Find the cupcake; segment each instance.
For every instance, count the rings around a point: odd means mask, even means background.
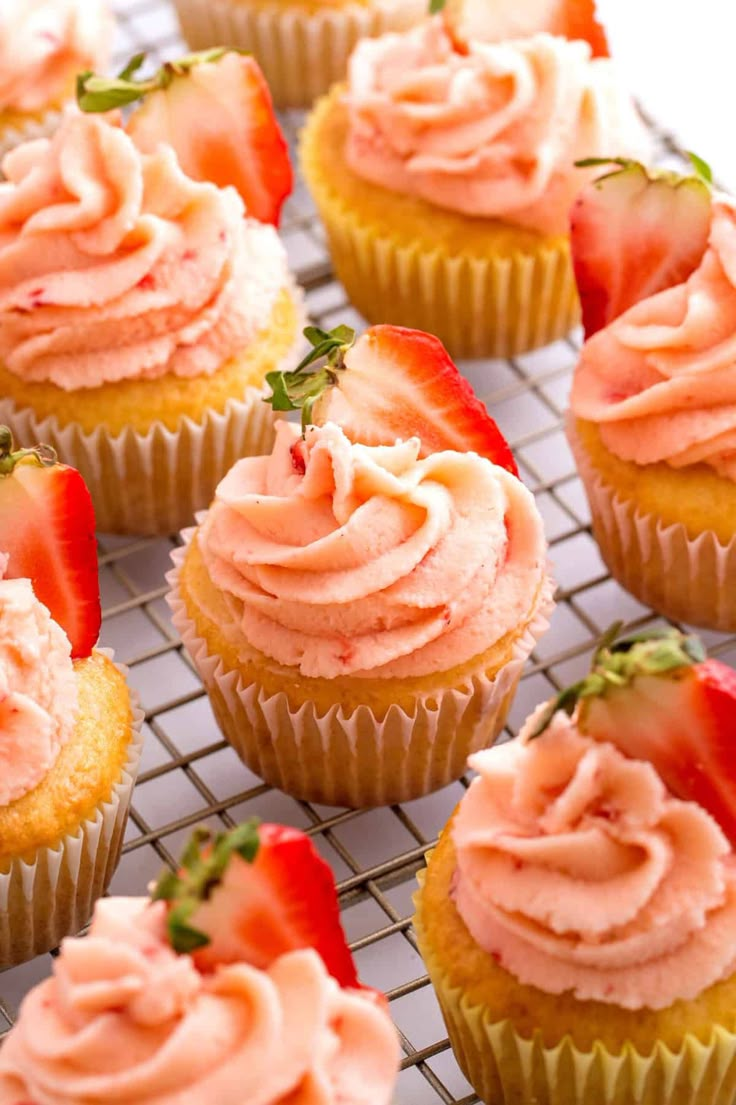
[[[531,716],[518,739],[470,758],[476,776],[431,856],[417,898],[416,928],[419,946],[437,992],[457,1059],[482,1101],[557,1102],[573,1105],[644,1101],[649,1105],[700,1105],[731,1102],[736,1082],[736,789],[732,735],[736,727],[736,672],[715,660],[705,660],[700,643],[673,630],[656,638],[639,637],[599,648],[589,677]]]
[[[80,469],[92,492],[101,531],[148,534],[173,532],[209,502],[219,480],[238,457],[261,452],[273,443],[273,414],[263,402],[265,374],[278,368],[300,340],[303,301],[288,271],[286,254],[274,228],[248,216],[236,189],[197,181],[184,174],[173,148],[163,141],[149,153],[141,152],[114,117],[69,113],[53,137],[17,148],[3,162],[9,181],[0,188],[0,414],[20,436],[51,441],[62,459]],[[249,118],[251,146],[243,145],[239,158],[249,162],[249,148],[261,149],[251,164],[251,190],[268,199],[278,164],[289,164],[269,102],[247,99],[247,81],[237,93]],[[216,124],[207,141],[211,149],[219,132]],[[271,177],[260,173],[272,156]],[[228,117],[217,115],[225,132]]]
[[[84,1101],[85,1105],[174,1105],[390,1105],[398,1071],[399,1043],[383,996],[361,987],[341,927],[332,873],[306,836],[292,829],[251,823],[216,838],[204,852],[200,833],[185,852],[179,875],[166,874],[149,898],[109,898],[98,903],[88,937],[64,941],[52,975],[29,994],[0,1052],[0,1105],[65,1105]]]
[[[141,748],[140,713],[132,704],[123,669],[115,666],[110,653],[95,648],[101,622],[93,508],[79,472],[57,463],[47,447],[15,451],[7,427],[0,427],[0,970],[54,948],[62,937],[78,931],[88,920],[95,900],[105,891],[118,859]]]
[[[520,483],[506,442],[437,339],[419,332],[379,325],[353,345],[349,330],[309,331],[316,357],[327,351],[326,367],[271,377],[275,405],[303,407],[304,429],[281,422],[271,455],[238,462],[218,487],[213,504],[176,553],[170,600],[177,629],[209,693],[220,728],[248,766],[269,783],[298,798],[338,806],[367,807],[415,799],[461,776],[468,752],[491,744],[501,730],[525,661],[547,624],[551,595],[542,522],[530,493]]]
[[[184,38],[197,50],[221,43],[252,53],[263,68],[277,107],[307,107],[335,81],[344,78],[350,51],[359,39],[409,27],[419,22],[427,12],[427,0],[174,0]]]
[[[736,209],[727,197],[713,197],[706,179],[651,172],[636,164],[625,164],[582,193],[573,211],[573,249],[587,333],[572,387],[569,436],[590,503],[594,532],[603,556],[615,578],[643,602],[671,618],[724,631],[736,631],[736,366],[733,352],[736,333]]]
[[[113,19],[104,0],[4,0],[0,6],[0,158],[17,144],[53,131],[58,123],[62,107],[74,97],[76,76],[79,71],[106,65],[113,33]]]
[[[337,85],[310,115],[301,144],[303,171],[325,225],[336,270],[358,310],[371,321],[381,320],[435,331],[454,356],[507,356],[542,345],[567,333],[578,319],[578,304],[569,256],[568,211],[581,181],[575,160],[615,152],[633,154],[649,148],[643,126],[609,59],[594,58],[588,41],[541,33],[504,42],[458,41],[439,15],[415,29],[360,43],[351,57],[347,86]]]

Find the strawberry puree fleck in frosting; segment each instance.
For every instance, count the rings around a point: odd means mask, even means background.
[[[470,216],[498,217],[543,233],[565,233],[569,208],[586,175],[573,166],[576,158],[641,154],[649,144],[630,99],[619,86],[613,64],[607,59],[592,60],[589,44],[542,34],[502,44],[471,43],[467,54],[456,51],[440,17],[404,34],[391,34],[359,43],[351,60],[347,101],[351,118],[346,159],[357,174],[377,184]]]
[[[73,94],[73,83],[77,73],[89,69],[100,69],[106,66],[113,33],[113,21],[106,4],[100,0],[3,0],[0,4],[0,111],[35,112]]]
[[[73,732],[77,708],[77,688],[69,640],[42,603],[36,599],[30,581],[26,579],[7,580],[3,578],[6,568],[6,558],[0,553],[0,806],[8,805],[37,786],[53,766],[62,748]]]
[[[390,1105],[398,1063],[397,1038],[387,1012],[360,991],[341,990],[312,949],[283,954],[266,972],[244,964],[222,967],[210,975],[198,974],[189,955],[176,955],[165,939],[165,904],[120,898],[99,901],[89,937],[66,940],[54,965],[54,977],[38,986],[23,1002],[20,1018],[0,1051],[0,1105],[100,1105],[114,1101],[118,1105]]]
[[[531,496],[518,479],[474,453],[440,452],[419,461],[419,441],[415,438],[388,448],[352,444],[336,424],[308,428],[304,443],[295,427],[281,422],[272,456],[240,460],[218,487],[215,502],[202,529],[200,544],[212,580],[229,598],[235,621],[244,640],[281,664],[298,667],[304,675],[328,678],[346,674],[398,678],[451,669],[490,649],[503,636],[529,620],[545,579],[546,552],[542,523]]]
[[[680,999],[689,1000],[736,970],[736,858],[718,825],[702,807],[671,797],[651,764],[627,759],[611,744],[597,743],[582,735],[566,715],[558,712],[547,732],[533,741],[523,734],[520,739],[470,758],[470,764],[479,774],[461,803],[452,831],[458,857],[454,892],[457,907],[475,941],[524,984],[555,994],[570,991],[579,999],[614,1003],[627,1009],[664,1008]],[[534,716],[525,732],[533,732]]]
[[[52,140],[33,141],[15,149],[2,163],[8,182],[0,184],[0,357],[12,373],[30,382],[50,382],[70,391],[122,380],[209,375],[249,344],[266,325],[277,296],[289,283],[285,253],[273,228],[245,219],[242,202],[235,191],[192,181],[181,172],[172,149],[164,145],[152,155],[141,155],[123,130],[102,118],[69,113]]]
[[[729,201],[714,204],[709,246],[699,267],[685,283],[666,290],[637,304],[585,343],[570,399],[575,415],[598,424],[604,445],[619,458],[641,464],[665,462],[676,468],[703,461],[727,479],[736,480],[736,211]]]

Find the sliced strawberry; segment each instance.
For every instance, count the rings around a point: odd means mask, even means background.
[[[460,49],[465,49],[470,42],[498,42],[521,38],[544,32],[574,40],[585,40],[590,44],[594,57],[609,57],[609,49],[605,31],[597,18],[595,0],[526,0],[522,3],[511,3],[507,0],[448,0],[443,6],[446,25],[453,40]]]
[[[169,930],[175,950],[191,952],[199,970],[207,972],[222,964],[244,962],[265,970],[285,952],[311,947],[319,953],[329,971],[343,987],[359,988],[356,969],[342,930],[333,874],[328,864],[321,859],[309,837],[297,830],[277,825],[248,823],[208,844],[208,833],[196,837],[184,856],[182,869],[177,876],[165,875],[153,896],[170,901]]]
[[[89,492],[79,472],[56,462],[52,451],[45,448],[13,452],[12,436],[6,427],[0,427],[0,551],[8,556],[5,578],[29,578],[36,595],[69,637],[74,658],[88,656],[99,638],[101,615],[94,510]]]
[[[712,815],[732,843],[736,845],[736,671],[713,659],[707,659],[699,641],[673,630],[604,647],[597,652],[590,675],[551,704],[571,712],[577,707],[580,730],[598,741],[611,742],[629,757],[650,762],[673,795],[697,803]]]
[[[353,345],[355,333],[344,325],[329,332],[310,327],[304,332],[315,348],[293,373],[271,373],[266,377],[274,392],[270,400],[276,410],[302,409],[305,423],[313,417],[314,423],[337,422],[350,440],[368,445],[393,444],[398,439],[420,437],[423,456],[443,450],[472,451],[519,475],[511,450],[498,427],[437,338],[421,331],[381,324],[370,329]],[[325,355],[328,366],[306,375],[304,369]]]
[[[685,281],[697,268],[706,250],[711,224],[711,194],[707,181],[698,177],[681,177],[674,173],[648,170],[636,161],[616,161],[620,167],[583,188],[571,211],[571,241],[575,273],[582,306],[585,333],[588,338],[641,300]]]
[[[151,78],[139,81],[131,79],[142,61],[135,58],[119,78],[106,80],[87,73],[79,81],[78,102],[85,111],[107,111],[112,107],[142,99],[142,103],[131,115],[125,129],[143,153],[152,153],[162,142],[174,147],[183,171],[194,179],[237,188],[250,216],[277,226],[282,205],[293,189],[293,174],[286,141],[275,115],[269,89],[255,58],[217,48],[167,64]]]

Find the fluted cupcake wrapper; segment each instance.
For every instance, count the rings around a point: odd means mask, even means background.
[[[511,1020],[493,1021],[488,1010],[469,1001],[461,988],[454,987],[427,939],[417,916],[414,920],[419,949],[434,987],[458,1064],[482,1101],[491,1104],[506,1102],[516,1105],[728,1105],[736,1099],[736,1034],[714,1025],[710,1039],[704,1043],[692,1034],[686,1035],[680,1048],[675,1052],[660,1041],[654,1041],[650,1055],[642,1055],[630,1041],[623,1040],[620,1052],[614,1054],[599,1040],[586,1052],[576,1047],[571,1037],[565,1035],[555,1047],[546,1047],[539,1032],[530,1039],[519,1035]],[[420,895],[426,872],[419,872]]]
[[[426,0],[372,0],[370,4],[347,3],[339,7],[327,8],[270,2],[266,0],[174,0],[184,37],[192,48],[201,49],[217,44],[240,48],[254,54],[265,74],[276,107],[306,107],[336,81],[344,78],[349,56],[359,39],[409,27],[426,15]]]
[[[568,419],[567,434],[590,505],[594,534],[604,560],[615,579],[643,603],[671,619],[726,632],[736,631],[736,535],[724,546],[713,531],[706,530],[696,538],[691,538],[682,524],[666,524],[657,515],[641,512],[633,501],[624,498],[598,474],[578,436],[573,421]]]
[[[90,918],[95,903],[105,892],[119,861],[133,790],[139,767],[143,744],[142,724],[145,715],[133,697],[131,733],[128,755],[120,776],[108,799],[99,804],[92,815],[83,821],[75,832],[68,834],[54,847],[39,848],[33,856],[13,859],[8,871],[0,874],[0,970],[22,963],[57,946],[64,937],[78,933]],[[119,671],[127,677],[127,667],[116,663]],[[99,649],[101,653],[113,659],[111,650]]]
[[[393,703],[380,721],[365,704],[348,715],[338,702],[322,715],[310,701],[294,709],[286,692],[269,695],[259,684],[244,685],[240,672],[227,667],[221,657],[209,653],[206,641],[198,635],[179,592],[178,579],[187,546],[173,552],[174,568],[168,575],[173,622],[208,692],[221,730],[249,768],[270,784],[301,800],[357,808],[392,804],[418,798],[449,784],[464,772],[468,755],[493,743],[504,723],[527,657],[546,629],[553,604],[551,580],[544,584],[530,622],[514,644],[512,658],[492,675],[481,670],[469,677],[462,686],[417,696],[412,715]],[[182,535],[187,544],[195,530],[191,529]]]
[[[21,144],[38,138],[51,136],[57,128],[61,118],[61,111],[56,108],[37,114],[29,114],[26,118],[4,126],[0,125],[0,163],[9,151]],[[4,179],[0,171],[0,180]]]

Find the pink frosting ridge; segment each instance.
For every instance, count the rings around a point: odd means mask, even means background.
[[[202,528],[200,544],[211,579],[229,598],[240,637],[281,664],[298,667],[304,675],[329,678],[341,675],[402,678],[451,669],[489,650],[501,637],[531,620],[546,580],[546,548],[542,523],[531,496],[518,479],[474,453],[441,452],[420,460],[418,438],[382,448],[351,443],[336,424],[308,428],[303,443],[295,426],[281,422],[272,456],[240,460],[217,488],[216,499]]]
[[[718,825],[701,806],[672,798],[651,764],[627,759],[611,744],[597,743],[581,734],[572,720],[559,711],[542,737],[529,739],[538,715],[533,715],[519,739],[471,757],[470,766],[479,773],[461,803],[452,830],[458,857],[454,893],[457,908],[474,939],[522,983],[555,994],[571,991],[579,999],[612,1003],[631,1010],[666,1008],[678,1000],[690,1000],[736,970],[736,858]]]
[[[351,59],[347,97],[350,120],[346,157],[356,174],[393,191],[420,197],[438,206],[467,215],[504,219],[543,233],[566,233],[569,208],[587,176],[573,162],[585,157],[620,155],[643,156],[650,145],[630,99],[620,86],[612,63],[607,59],[592,59],[589,44],[543,34],[504,43],[471,43],[467,54],[456,51],[440,17],[408,32],[360,42]]]
[[[8,559],[0,553],[0,806],[8,805],[36,787],[54,765],[61,749],[71,736],[75,726],[77,710],[77,685],[68,638],[43,604],[37,600],[28,579],[3,579]]]
[[[576,374],[570,402],[575,415],[598,424],[604,445],[619,458],[641,464],[665,462],[675,468],[703,462],[727,479],[736,480],[736,210],[730,201],[714,203],[709,245],[700,265],[686,282],[640,302],[586,342]]]
[[[19,1020],[0,1051],[0,1105],[185,1105],[389,1105],[398,1067],[398,1042],[389,1014],[361,991],[341,990],[312,949],[283,954],[266,972],[244,964],[221,967],[213,975],[198,974],[189,955],[176,955],[165,938],[165,905],[142,899],[99,900],[89,937],[65,940],[52,977],[34,989],[23,1003]]]
[[[113,19],[104,0],[3,0],[0,4],[0,111],[34,112],[45,108],[73,94],[73,82],[78,72],[90,69],[100,69],[106,67],[113,34]]]
[[[0,357],[11,371],[28,382],[50,382],[68,391],[128,379],[154,379],[169,373],[181,378],[210,374],[248,346],[266,326],[279,292],[290,286],[285,252],[273,227],[244,218],[244,208],[236,191],[190,180],[181,172],[172,149],[164,145],[151,155],[141,155],[123,130],[108,120],[70,111],[53,138],[34,141],[14,149],[2,163],[9,182],[0,184]]]

